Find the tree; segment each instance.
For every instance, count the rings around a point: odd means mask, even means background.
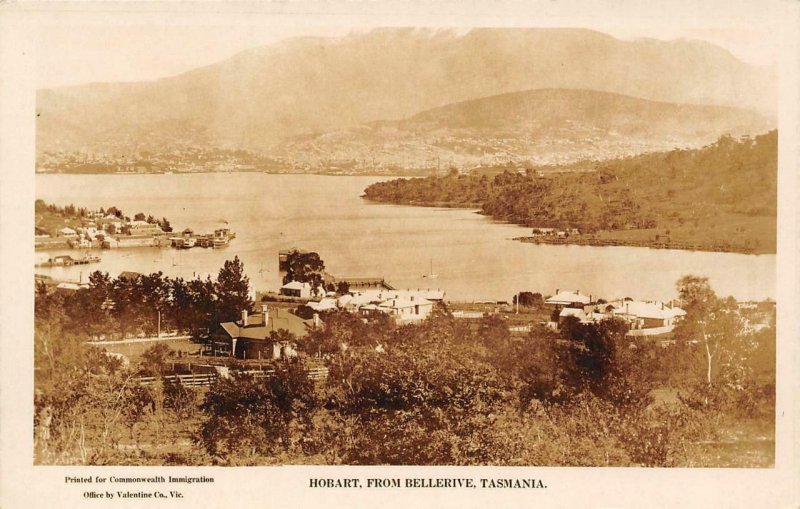
[[[171,227],[170,223],[166,217],[163,217],[161,221],[157,221],[162,231],[167,232],[172,232],[173,228]]]
[[[226,460],[243,457],[247,460],[257,455],[274,455],[281,452],[295,450],[302,445],[302,438],[307,434],[306,429],[311,426],[310,417],[313,410],[318,404],[314,386],[307,376],[304,365],[299,360],[274,364],[275,374],[268,378],[238,377],[234,379],[220,379],[208,392],[201,407],[208,416],[200,431],[201,442],[210,454]]]
[[[284,284],[292,281],[307,282],[311,284],[314,290],[322,286],[324,282],[323,274],[325,266],[318,253],[314,252],[307,252],[294,251],[287,256],[286,266],[287,266],[286,274],[283,279]]]
[[[572,378],[573,372],[572,366],[573,360],[570,349],[558,342],[549,340],[538,341],[530,337],[515,353],[515,365],[516,375],[521,382],[520,395],[520,401],[523,407],[527,405],[534,399],[546,403],[557,403],[565,401],[577,393],[578,385]]]
[[[431,338],[424,327],[410,326],[405,331],[412,335],[402,344],[394,344],[383,353],[364,347],[351,349],[335,356],[330,365],[328,407],[335,414],[335,425],[323,439],[333,450],[336,462],[351,464],[474,464],[491,462],[496,450],[491,442],[495,416],[505,402],[504,393],[493,368],[475,360],[471,352],[457,348],[442,356],[438,349],[419,348],[428,341],[439,344],[443,336],[436,335]]]
[[[686,342],[698,342],[705,351],[706,363],[706,384],[712,385],[713,374],[715,370],[715,362],[731,355],[731,349],[734,343],[741,333],[741,325],[737,314],[730,304],[718,298],[710,286],[708,278],[688,275],[681,278],[677,283],[677,288],[686,313],[686,317],[677,324],[674,332],[676,339]]]
[[[167,362],[168,358],[175,354],[175,353],[170,347],[163,343],[158,343],[142,353],[141,367],[148,375],[155,376],[163,375],[166,370]]]
[[[477,334],[478,338],[490,351],[497,352],[508,350],[510,345],[511,335],[507,324],[499,315],[489,315],[482,318],[479,323]]]
[[[516,305],[518,301],[520,306],[533,308],[536,309],[542,309],[544,306],[544,301],[543,297],[541,293],[533,293],[528,291],[524,291],[514,296],[513,301]]]
[[[141,292],[142,300],[141,307],[142,311],[141,322],[146,331],[154,336],[159,330],[159,321],[162,330],[167,324],[171,315],[167,313],[170,288],[169,282],[163,276],[162,272],[159,272],[141,276],[138,283],[141,287]]]
[[[224,322],[236,320],[243,310],[251,310],[253,303],[249,296],[249,280],[244,271],[244,267],[237,255],[233,260],[226,260],[218,275],[215,287],[217,297],[215,322]]]
[[[604,392],[610,385],[614,376],[618,374],[617,352],[628,330],[627,324],[623,320],[611,318],[594,323],[578,323],[572,326],[569,331],[569,337],[575,346],[575,365],[583,379],[595,393]]]
[[[135,213],[134,220],[137,221],[145,221],[146,217],[144,213],[140,212],[136,214]]]

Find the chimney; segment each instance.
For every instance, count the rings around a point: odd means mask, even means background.
[[[313,324],[315,328],[319,327],[320,320],[319,319],[319,315],[318,313],[314,313],[313,316]]]
[[[560,290],[558,289],[556,289],[556,295],[559,294]]]
[[[242,312],[242,327],[246,327],[248,324],[248,311],[245,309],[243,309]]]

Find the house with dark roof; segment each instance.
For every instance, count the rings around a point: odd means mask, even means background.
[[[243,309],[241,320],[221,323],[219,329],[212,337],[206,347],[206,354],[230,356],[242,359],[276,359],[296,356],[294,339],[304,338],[311,330],[322,325],[317,314],[311,321],[304,319],[284,309],[270,308],[262,303],[261,312],[252,314]]]

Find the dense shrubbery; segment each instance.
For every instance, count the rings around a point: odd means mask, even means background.
[[[701,278],[683,278],[679,288],[689,309],[688,322],[705,316],[700,333],[693,322],[678,328],[675,346],[663,347],[658,342],[626,337],[626,324],[612,319],[594,324],[571,323],[562,329],[562,337],[546,336],[538,330],[526,338],[512,338],[504,319],[491,315],[477,322],[459,320],[440,309],[421,324],[397,326],[387,319],[365,320],[343,312],[326,313],[323,325],[299,345],[305,351],[297,360],[273,362],[274,377],[223,379],[203,392],[162,381],[143,387],[130,382],[135,374],[161,375],[169,352],[153,348],[142,356],[141,365],[126,367],[62,329],[59,307],[51,308],[37,296],[36,353],[37,463],[267,464],[272,463],[383,464],[618,465],[672,466],[731,465],[745,458],[720,459],[707,452],[726,430],[739,430],[747,423],[769,437],[774,425],[774,327],[752,335],[729,326],[728,302],[718,299]],[[315,384],[305,375],[309,363],[325,362],[330,372],[326,382]],[[709,354],[712,362],[710,384],[707,371]]]

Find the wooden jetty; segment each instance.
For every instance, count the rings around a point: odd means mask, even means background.
[[[351,289],[366,288],[382,288],[388,290],[396,290],[396,288],[391,285],[383,277],[345,277],[341,278],[336,278],[335,282],[338,284],[343,282],[348,284]]]

